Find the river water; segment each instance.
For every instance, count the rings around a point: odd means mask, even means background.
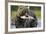
[[[37,23],[37,27],[41,27],[41,20],[42,19],[38,18]],[[11,28],[16,28],[14,23],[15,22],[11,21]]]

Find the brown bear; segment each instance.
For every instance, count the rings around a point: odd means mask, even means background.
[[[15,21],[15,24],[16,28],[28,28],[33,27],[37,27],[37,18],[34,12],[35,11],[33,11],[27,7],[23,6],[21,6],[20,8],[19,6],[17,13]]]

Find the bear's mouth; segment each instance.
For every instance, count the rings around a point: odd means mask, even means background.
[[[34,19],[34,17],[30,16],[22,16],[19,18],[26,19]]]

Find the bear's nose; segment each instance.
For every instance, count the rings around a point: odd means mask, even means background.
[[[28,14],[26,12],[25,17],[28,17]]]
[[[25,16],[28,17],[28,15]]]

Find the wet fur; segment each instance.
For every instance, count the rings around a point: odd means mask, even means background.
[[[23,7],[21,11],[20,9],[19,7],[18,13],[16,16],[15,24],[16,28],[28,28],[33,27],[37,27],[37,19],[33,11],[25,7],[24,9]],[[26,15],[24,14],[26,13],[31,16],[35,18],[33,19],[28,20],[30,19],[23,19],[19,17]],[[20,13],[19,11],[20,10]]]

